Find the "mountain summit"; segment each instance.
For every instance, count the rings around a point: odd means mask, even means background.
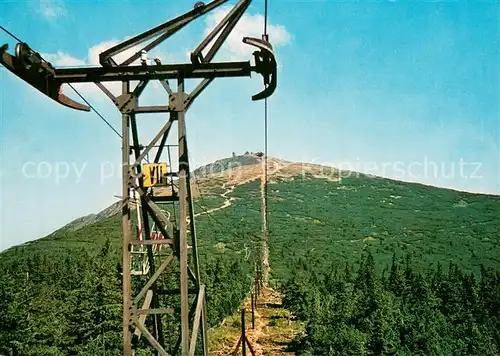
[[[280,287],[301,271],[315,280],[306,287],[291,287],[285,295],[295,311],[308,310],[316,299],[310,296],[323,281],[335,292],[338,275],[348,277],[368,251],[374,260],[364,267],[378,265],[380,269],[387,271],[394,256],[407,256],[406,263],[421,275],[451,265],[479,276],[487,268],[499,268],[500,197],[467,193],[359,174],[346,174],[334,168],[311,164],[290,162],[269,157],[268,211],[270,274],[270,285]],[[3,272],[0,281],[0,353],[29,355],[100,354],[104,348],[107,353],[121,348],[121,278],[122,224],[118,202],[102,212],[76,220],[48,236],[0,253],[0,267]],[[261,197],[262,159],[257,155],[248,154],[223,159],[195,170],[192,180],[201,274],[207,286],[209,324],[215,326],[238,309],[250,290],[258,257],[262,231]],[[177,331],[165,324],[166,333],[173,336]],[[335,308],[321,310],[322,318],[330,314]],[[171,205],[164,205],[162,209],[177,214]],[[324,322],[331,326],[336,324],[329,319]]]

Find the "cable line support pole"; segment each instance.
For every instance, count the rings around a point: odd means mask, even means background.
[[[228,0],[215,0],[205,4],[198,2],[190,11],[113,47],[100,54],[100,67],[56,69],[23,41],[16,45],[14,55],[7,53],[7,44],[0,47],[0,62],[12,73],[58,103],[76,110],[90,111],[90,107],[70,99],[62,91],[62,85],[72,83],[95,83],[116,106],[122,116],[122,163],[123,289],[123,352],[125,356],[132,356],[140,339],[144,337],[157,355],[194,355],[199,334],[201,336],[202,354],[208,356],[205,286],[200,279],[191,191],[189,176],[190,170],[185,125],[185,114],[194,101],[215,78],[250,77],[252,73],[259,73],[263,78],[265,89],[252,97],[253,101],[264,99],[273,94],[277,85],[277,66],[273,48],[269,42],[261,39],[245,37],[242,42],[258,48],[253,54],[255,63],[248,61],[212,63],[213,58],[252,1],[240,0],[232,10],[191,54],[191,63],[163,64],[156,58],[154,64],[148,64],[143,55],[194,20],[224,4]],[[164,113],[168,115],[164,125],[146,147],[140,143],[137,114]],[[169,101],[160,106],[140,106],[139,99],[147,84],[153,80],[160,80]],[[171,166],[161,160],[168,136],[176,120],[178,126],[179,172],[173,172]],[[174,336],[169,335],[168,340],[177,339],[177,342],[166,343],[163,318],[171,314],[178,316],[179,323]],[[133,239],[131,224],[131,204],[138,200],[140,205],[138,234]],[[150,40],[152,41],[122,63],[118,63],[112,58],[130,48]],[[178,177],[179,192],[168,197],[155,195],[156,189],[173,185],[174,177]],[[165,276],[176,259],[181,276],[176,278],[174,285],[165,285]],[[179,206],[180,215],[177,220],[157,204],[166,200]],[[166,307],[162,296],[180,294],[180,308]],[[116,97],[104,86],[103,82],[122,82],[122,94]],[[189,79],[201,80],[192,93],[185,93],[185,81]],[[153,149],[157,149],[154,162],[147,165],[145,161]],[[168,80],[177,81],[177,92],[171,89]],[[140,268],[135,270],[137,255],[140,251]],[[205,56],[201,52],[215,39]],[[133,89],[130,83],[135,81],[139,82]],[[141,268],[144,260],[148,269]],[[153,233],[155,225],[159,233]],[[188,246],[188,235],[192,237]],[[134,64],[140,58],[141,64]],[[133,199],[136,192],[138,199]]]

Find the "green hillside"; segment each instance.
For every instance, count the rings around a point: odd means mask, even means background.
[[[482,265],[500,270],[500,197],[472,194],[360,175],[336,182],[308,175],[287,179],[276,175],[269,186],[269,226],[272,284],[278,287],[288,286],[299,265],[310,273],[321,275],[331,272],[332,266],[352,265],[354,271],[365,251],[371,252],[378,270],[391,265],[393,256],[408,256],[416,273],[435,270],[439,264],[447,266],[451,261],[462,271],[480,275]],[[4,272],[0,278],[0,353],[8,355],[78,355],[101,354],[105,348],[107,355],[121,355],[121,288],[120,283],[121,217],[114,215],[73,231],[65,229],[39,240],[0,253],[0,266]],[[260,229],[260,182],[255,180],[237,187],[226,196],[235,198],[229,207],[196,218],[203,278],[208,288],[209,324],[213,326],[236,310],[250,288]],[[199,213],[223,204],[224,198],[219,195],[226,191],[220,186],[196,199],[196,209]],[[308,319],[313,313],[301,316]]]
[[[397,255],[410,254],[420,268],[435,268],[438,262],[445,264],[451,261],[466,270],[478,272],[480,264],[500,267],[500,197],[471,194],[426,186],[364,176],[343,179],[341,183],[310,179],[281,182],[270,186],[270,197],[269,208],[272,213],[270,223],[273,261],[278,278],[282,278],[288,271],[280,261],[289,261],[291,256],[309,256],[319,261],[357,261],[362,251],[368,249],[374,254],[376,261],[385,264],[390,263],[394,251]]]

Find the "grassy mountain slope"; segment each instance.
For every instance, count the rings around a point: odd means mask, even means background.
[[[254,154],[247,154],[249,155],[237,156],[221,159],[207,165],[195,169],[192,173],[194,177],[206,176],[224,172],[238,167],[257,164],[259,160]],[[120,211],[121,202],[117,202],[96,214],[93,213],[76,219],[63,226],[50,235],[54,234],[55,232],[68,231],[74,231],[86,226],[91,225],[119,213]],[[160,196],[162,191],[166,194],[172,190],[169,188],[167,189],[160,189]],[[209,196],[206,200],[212,200],[215,198],[217,201],[217,196],[213,197]],[[195,196],[197,196],[197,192],[196,187],[193,187]]]
[[[481,263],[487,266],[500,266],[500,197],[468,193],[358,174],[349,177],[335,170],[317,166],[296,164],[271,159],[269,171],[271,183],[268,188],[268,200],[271,259],[273,275],[280,280],[287,275],[289,262],[302,256],[315,256],[319,265],[326,265],[333,261],[357,261],[363,250],[370,249],[380,262],[389,263],[393,253],[401,254],[410,253],[422,268],[433,268],[438,263],[455,262],[466,270],[477,271]],[[240,221],[238,230],[247,233],[259,233],[260,215],[260,181],[256,179],[235,188],[229,196],[233,198],[231,207],[213,212],[214,217],[223,222]],[[240,171],[235,171],[225,177],[225,187],[232,187],[237,180],[245,182],[259,174],[261,166],[246,166]],[[217,189],[222,182],[216,177],[203,180],[202,185],[210,192],[211,179],[215,179]],[[230,244],[236,240],[229,235],[221,241]]]
[[[340,184],[311,178],[295,181],[282,181],[270,186],[269,208],[272,212],[270,223],[273,256],[275,265],[279,266],[292,255],[314,255],[319,260],[357,260],[362,250],[369,248],[380,260],[390,261],[392,253],[411,253],[422,267],[434,267],[438,261],[442,263],[453,261],[463,268],[476,271],[481,263],[490,266],[500,266],[500,238],[500,201],[499,197],[489,197],[382,179],[377,179],[362,176],[344,179]],[[279,269],[279,277],[287,272]]]
[[[270,159],[269,209],[270,249],[272,281],[277,284],[289,277],[292,266],[301,258],[316,262],[312,267],[319,272],[330,268],[333,262],[357,262],[363,251],[370,250],[379,264],[389,263],[394,251],[398,254],[409,253],[419,269],[434,268],[438,262],[445,263],[452,261],[466,270],[478,272],[480,264],[500,268],[500,197],[473,194],[361,175],[347,177],[336,169]],[[75,354],[88,354],[105,347],[119,353],[121,316],[119,310],[120,303],[119,268],[121,248],[121,219],[119,215],[103,215],[90,224],[79,225],[77,229],[64,228],[42,239],[9,249],[0,254],[0,266],[5,272],[0,279],[0,326],[0,343],[8,344],[3,352],[7,354],[16,348],[23,354],[66,355],[69,348],[74,347]],[[202,272],[209,291],[209,319],[213,326],[237,308],[250,286],[260,231],[260,178],[262,173],[260,161],[251,155],[222,160],[222,167],[237,167],[230,170],[208,168],[199,170],[193,188],[196,192],[195,206]],[[115,305],[118,311],[103,313],[91,299],[100,294],[107,305]],[[83,324],[88,323],[88,330],[73,323],[72,315],[84,312]],[[51,338],[50,332],[53,328],[70,336],[62,341]],[[88,307],[83,312],[79,308],[82,303]],[[44,304],[44,314],[37,310]]]

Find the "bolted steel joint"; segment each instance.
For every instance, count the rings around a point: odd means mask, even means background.
[[[116,100],[115,104],[121,113],[125,114],[129,114],[134,112],[136,109],[138,105],[138,98],[134,96],[131,94],[122,94],[116,98]]]
[[[169,106],[173,111],[178,112],[185,110],[188,96],[186,93],[182,93],[180,96],[179,93],[172,93],[174,94],[169,95]]]

